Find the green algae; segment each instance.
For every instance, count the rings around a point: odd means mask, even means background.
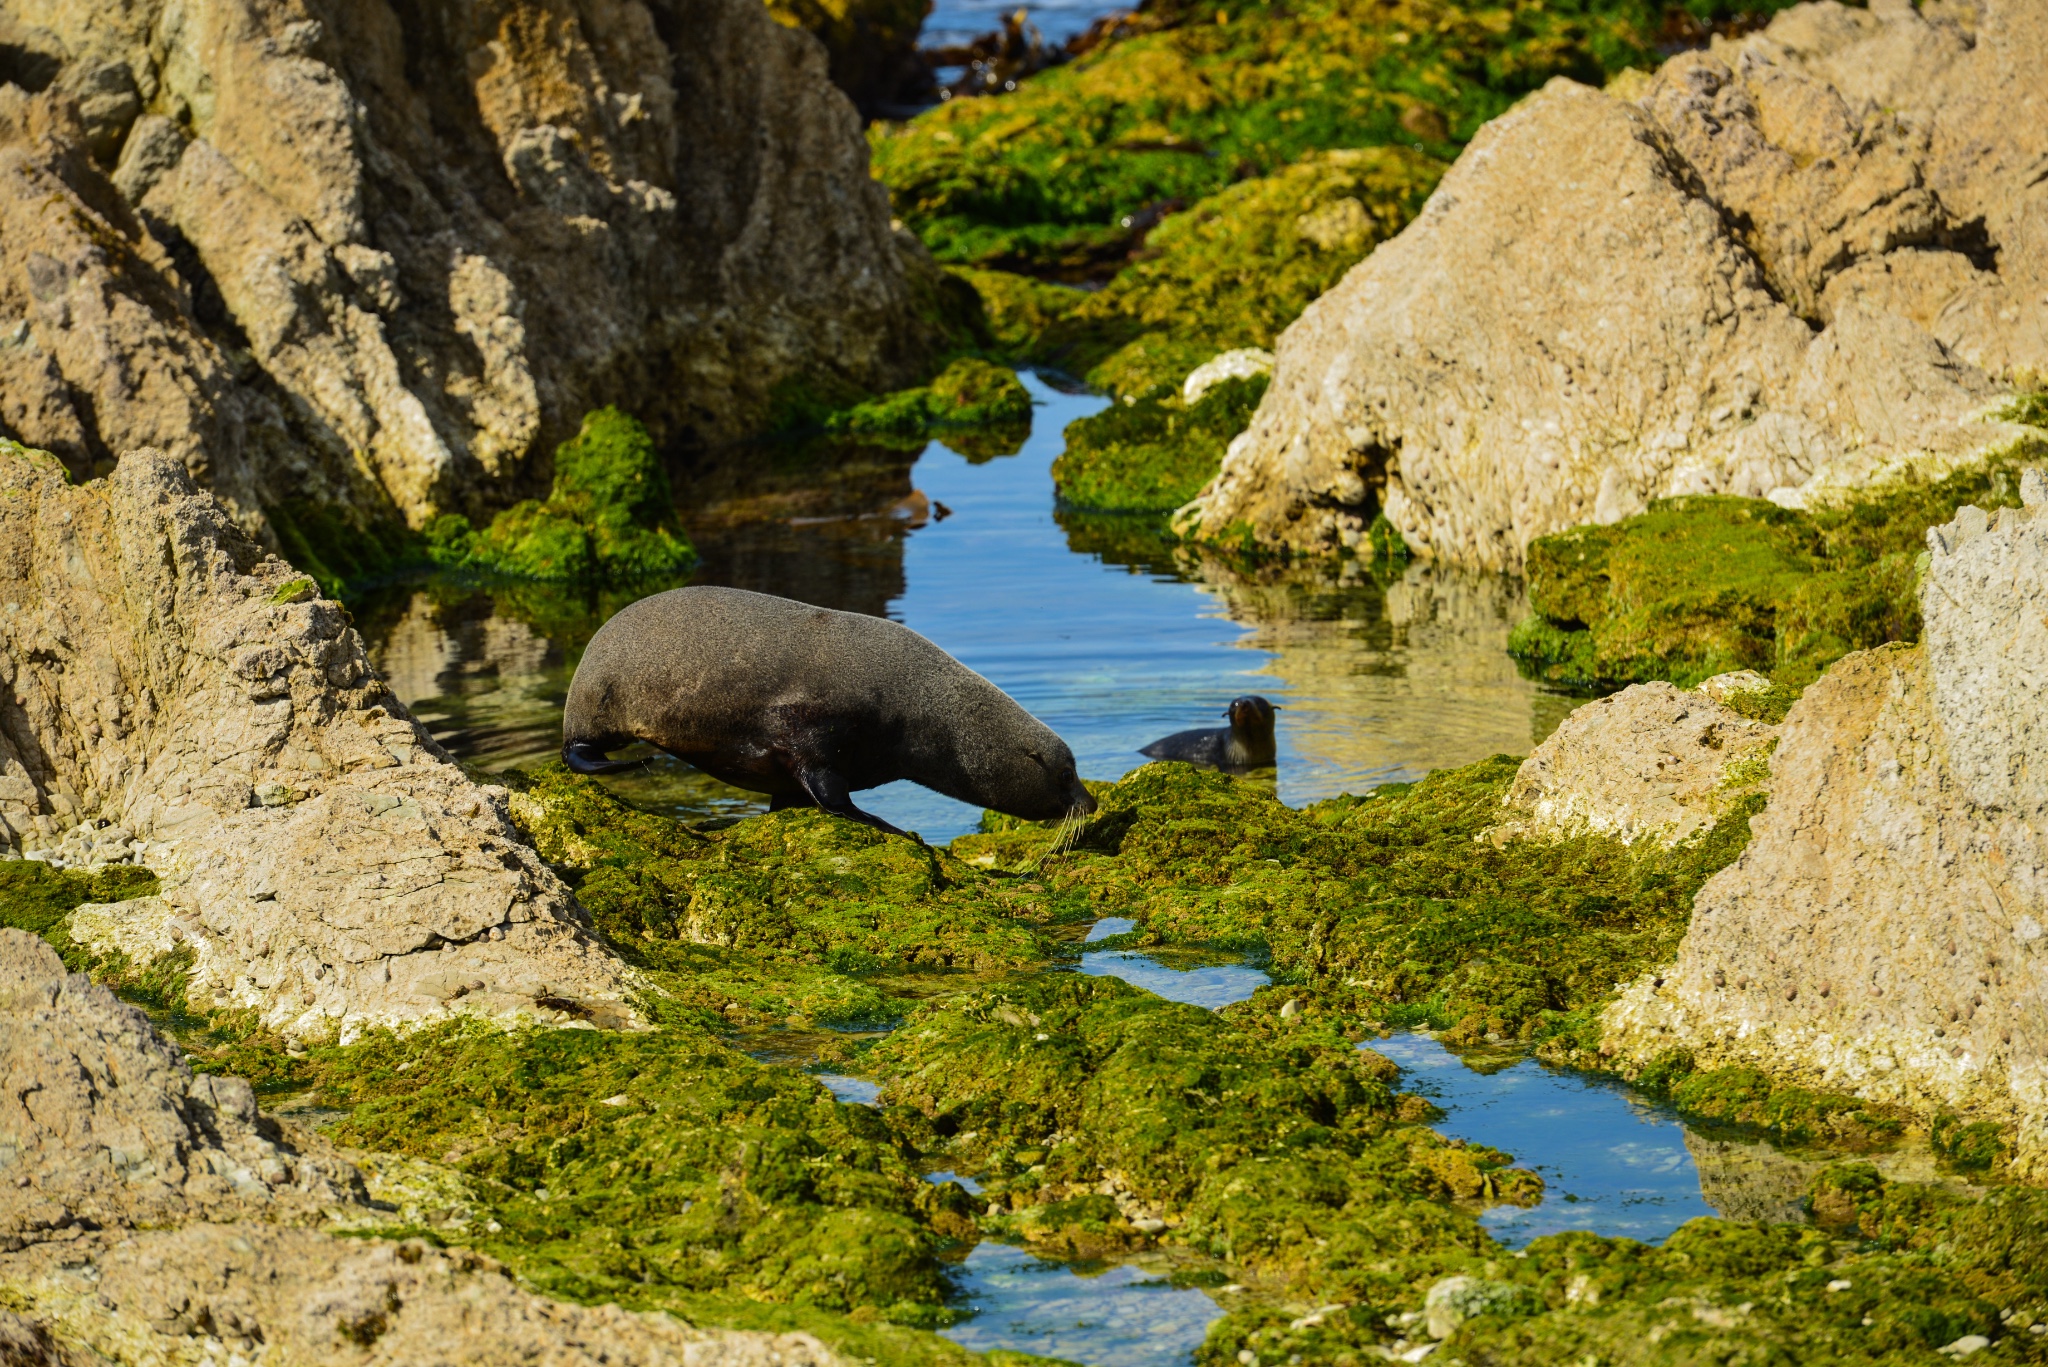
[[[478,531],[460,514],[443,515],[427,529],[431,559],[446,568],[517,580],[582,585],[643,585],[680,576],[696,561],[694,549],[665,525],[675,516],[667,476],[646,427],[614,407],[586,414],[578,434],[555,449],[553,486],[547,501],[525,500],[497,514],[489,526]]]
[[[1268,385],[1267,376],[1226,379],[1209,389],[1194,406],[1185,405],[1176,391],[1168,390],[1127,403],[1113,404],[1098,414],[1072,422],[1066,430],[1064,450],[1051,467],[1057,498],[1066,507],[1101,512],[1166,514],[1187,503],[1217,473],[1230,440],[1245,429]]]
[[[159,884],[155,873],[138,865],[110,864],[91,871],[58,869],[41,860],[11,859],[0,863],[0,925],[38,935],[64,955],[68,967],[78,972],[89,956],[71,940],[65,919],[79,906],[88,903],[120,902],[156,894]]]
[[[1549,1013],[1571,1012],[1606,999],[1616,984],[1669,959],[1685,929],[1693,892],[1745,846],[1756,798],[1740,803],[1706,837],[1673,850],[1633,847],[1594,833],[1555,843],[1487,840],[1518,762],[1503,756],[1357,797],[1289,809],[1255,784],[1172,764],[1144,766],[1099,796],[1101,809],[1082,830],[1076,850],[1047,866],[1048,887],[1088,898],[1103,913],[1132,917],[1148,943],[1235,950],[1264,958],[1278,980],[1302,984],[1332,1010],[1398,1025],[1427,1024],[1473,1036],[1533,1039]],[[1047,832],[1021,825],[957,840],[952,849],[1005,867],[1036,857],[1051,839]]]
[[[1104,286],[1049,322],[1028,343],[1024,354],[1080,375],[1096,387],[1119,396],[1143,396],[1163,387],[1177,388],[1189,371],[1222,352],[1249,347],[1270,348],[1287,325],[1375,246],[1411,220],[1446,168],[1441,162],[1400,148],[1323,151],[1265,176],[1234,185],[1167,219],[1147,237],[1145,249]]]
[[[1072,63],[1037,74],[1000,99],[953,101],[902,125],[875,125],[870,134],[876,172],[892,192],[896,212],[943,262],[1078,278],[1116,269],[1161,215],[1329,148],[1420,147],[1445,160],[1485,122],[1556,74],[1599,83],[1607,73],[1653,60],[1657,8],[1628,0],[1464,5],[1428,0],[1365,8],[1319,0],[1305,5],[1217,4],[1149,6],[1126,29],[1130,36],[1102,44]]]
[[[973,460],[1015,454],[1029,436],[1032,412],[1030,395],[1011,369],[971,355],[953,360],[928,384],[874,397],[863,397],[849,391],[789,389],[779,400],[778,429],[787,434],[818,433],[878,446],[914,450],[937,437]]]
[[[1737,1066],[1698,1070],[1690,1053],[1674,1049],[1652,1060],[1631,1080],[1638,1091],[1667,1100],[1686,1119],[1707,1128],[1732,1129],[1763,1135],[1782,1146],[1796,1148],[1823,1146],[1831,1150],[1852,1152],[1891,1147],[1904,1133],[1908,1117],[1895,1109],[1844,1095],[1788,1083],[1756,1068]]]
[[[1526,557],[1532,612],[1511,636],[1510,649],[1533,676],[1586,689],[1609,689],[1658,678],[1688,687],[1721,672],[1750,668],[1769,675],[1780,692],[1749,704],[1765,716],[1784,705],[1835,660],[1852,651],[1919,639],[1917,564],[1927,528],[1949,520],[1965,503],[1990,508],[2018,505],[2018,470],[2041,455],[2038,444],[2026,444],[1935,480],[1907,479],[1801,512],[1762,500],[1700,495],[1656,501],[1643,513],[1611,525],[1577,527],[1533,542]]]
[[[378,584],[433,564],[425,543],[387,506],[372,513],[304,500],[287,500],[264,507],[265,517],[277,537],[280,550],[293,567],[312,578],[327,597],[350,600]]]

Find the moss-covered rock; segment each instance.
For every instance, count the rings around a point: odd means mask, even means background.
[[[876,446],[915,449],[938,436],[972,458],[1014,454],[1029,436],[1032,412],[1031,397],[1012,369],[975,357],[955,359],[927,385],[864,399],[849,394],[788,391],[779,424],[786,433],[819,432]]]
[[[459,514],[444,515],[429,526],[428,537],[432,558],[445,567],[520,580],[587,585],[619,584],[646,585],[683,574],[696,560],[694,549],[665,525],[675,517],[666,473],[645,426],[614,407],[588,413],[577,436],[556,448],[553,488],[546,502],[525,500],[498,514],[487,528],[477,531]]]
[[[1097,512],[1168,514],[1194,497],[1220,467],[1227,445],[1248,423],[1269,382],[1265,376],[1221,381],[1189,407],[1176,390],[1164,388],[1134,402],[1112,404],[1101,412],[1068,425],[1063,453],[1053,462],[1052,473],[1058,499],[1066,507]]]
[[[83,904],[125,901],[154,894],[159,886],[156,873],[136,865],[107,865],[95,870],[60,870],[41,860],[11,859],[0,863],[0,925],[23,930],[42,937],[66,957],[67,964],[75,970],[82,960],[63,923],[70,913]]]
[[[1580,527],[1532,542],[1527,559],[1532,612],[1511,637],[1510,648],[1532,673],[1552,682],[1593,689],[1661,679],[1686,687],[1723,672],[1754,668],[1795,693],[1847,652],[1920,637],[1916,565],[1927,528],[1948,520],[1963,503],[1992,508],[2018,505],[2018,470],[2041,457],[2041,449],[2024,447],[1934,480],[1907,480],[1801,512],[1758,500],[1709,495],[1659,500],[1643,513],[1611,525]]]

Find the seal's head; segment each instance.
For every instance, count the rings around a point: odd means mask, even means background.
[[[1098,806],[1080,779],[1072,751],[1055,733],[1019,709],[1006,728],[1010,735],[982,737],[983,743],[963,747],[959,757],[967,779],[966,790],[951,795],[1027,820],[1049,821],[1094,813]]]
[[[1274,731],[1276,705],[1259,695],[1244,695],[1233,700],[1226,711],[1233,730],[1241,733],[1270,737]]]

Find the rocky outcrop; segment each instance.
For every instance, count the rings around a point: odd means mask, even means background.
[[[1282,335],[1273,385],[1209,488],[1177,518],[1184,533],[1320,551],[1359,546],[1380,509],[1419,555],[1514,570],[1531,539],[1583,522],[1620,520],[1657,496],[1716,491],[1796,503],[1909,466],[1936,471],[2021,435],[1986,413],[2048,371],[2048,257],[2033,246],[2048,229],[2048,189],[2035,170],[2048,154],[2048,103],[2036,76],[2048,53],[2048,12],[2032,0],[1924,4],[1879,0],[1860,11],[1827,1],[1786,10],[1764,32],[1670,60],[1655,77],[1601,92],[1559,78],[1480,132],[1411,226],[1352,270]]]
[[[634,413],[671,449],[731,438],[759,422],[776,385],[808,378],[875,389],[912,379],[925,345],[905,261],[851,107],[829,83],[816,41],[773,22],[756,0],[576,0],[566,5],[309,0],[28,0],[8,6],[0,39],[0,432],[59,453],[78,474],[104,473],[118,451],[164,448],[221,495],[246,529],[299,503],[341,504],[423,525],[434,513],[505,501],[533,455],[572,435],[585,411],[614,402]]]
[[[1779,729],[1744,717],[1721,703],[1728,692],[1767,688],[1769,682],[1748,671],[1709,679],[1696,690],[1682,690],[1662,681],[1638,685],[1579,707],[1523,762],[1503,801],[1512,815],[1490,833],[1494,839],[1564,837],[1589,831],[1616,836],[1626,843],[1649,838],[1670,846],[1701,832],[1761,786]]]
[[[130,452],[108,479],[74,488],[53,459],[15,447],[0,451],[0,850],[37,855],[83,823],[109,821],[92,842],[145,863],[162,879],[162,896],[78,910],[71,929],[82,942],[146,961],[169,951],[190,954],[195,1000],[258,1009],[265,1021],[292,1034],[351,1034],[368,1024],[428,1020],[459,1011],[624,1024],[627,979],[591,936],[569,891],[510,827],[503,790],[476,786],[444,755],[371,670],[345,611],[244,535],[176,460],[156,451]]]
[[[2021,1172],[2048,1174],[2048,872],[2048,732],[2041,701],[2048,684],[2048,479],[2030,470],[2021,488],[2026,507],[1990,515],[1972,507],[1928,534],[1930,557],[1921,592],[1925,642],[1847,656],[1808,690],[1787,717],[1772,765],[1770,807],[1751,821],[1754,838],[1742,856],[1702,888],[1675,967],[1637,982],[1605,1016],[1606,1048],[1638,1062],[1682,1046],[1704,1061],[1748,1063],[1826,1087],[1928,1111],[1946,1107],[2011,1126]]]
[[[67,976],[56,953],[32,935],[0,927],[0,1267],[0,1362],[11,1364],[236,1361],[295,1364],[631,1364],[658,1367],[826,1367],[842,1360],[810,1336],[704,1331],[660,1315],[560,1304],[524,1291],[491,1259],[414,1242],[341,1239],[312,1227],[326,1219],[376,1219],[357,1172],[319,1142],[260,1114],[246,1080],[196,1075],[140,1012],[80,976]]]

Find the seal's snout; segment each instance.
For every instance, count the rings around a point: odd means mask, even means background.
[[[1068,814],[1072,816],[1082,816],[1091,815],[1097,811],[1099,804],[1077,777],[1073,783]]]

